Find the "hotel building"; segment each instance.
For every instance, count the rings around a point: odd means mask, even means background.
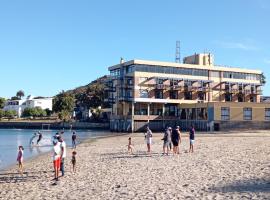
[[[142,131],[148,124],[152,130],[158,131],[162,131],[165,127],[179,125],[185,130],[192,124],[199,130],[222,130],[240,128],[270,128],[270,103],[260,103],[260,97],[262,93],[261,75],[261,71],[255,70],[221,66],[214,65],[213,55],[209,54],[196,54],[183,59],[183,64],[179,63],[139,60],[133,60],[125,62],[121,60],[120,64],[109,67],[110,75],[107,89],[109,93],[108,101],[112,104],[112,114],[110,120],[110,128],[114,131]]]

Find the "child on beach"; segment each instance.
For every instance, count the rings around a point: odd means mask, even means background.
[[[73,151],[72,154],[71,165],[72,163],[73,175],[76,171],[76,153],[77,155],[76,151]]]
[[[133,154],[133,150],[134,148],[131,141],[131,137],[129,137],[128,142],[128,153],[129,153]]]
[[[23,175],[23,150],[24,150],[23,146],[19,146],[19,151],[18,152],[17,159],[19,167],[19,172],[20,170],[21,175]]]

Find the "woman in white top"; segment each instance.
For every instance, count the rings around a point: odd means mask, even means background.
[[[152,137],[152,132],[148,126],[147,125],[145,136],[146,141],[147,145],[147,151],[150,155],[151,151]]]

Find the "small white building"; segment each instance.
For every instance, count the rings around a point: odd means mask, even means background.
[[[17,113],[18,117],[22,117],[21,116],[25,108],[32,108],[39,107],[44,110],[47,109],[52,110],[52,102],[53,98],[49,97],[34,97],[30,95],[25,99],[21,100],[8,100],[5,105],[3,109],[6,110],[15,110]]]

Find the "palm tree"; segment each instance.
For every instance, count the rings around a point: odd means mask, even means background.
[[[19,90],[16,94],[16,96],[20,99],[25,96],[24,91],[23,90]]]

